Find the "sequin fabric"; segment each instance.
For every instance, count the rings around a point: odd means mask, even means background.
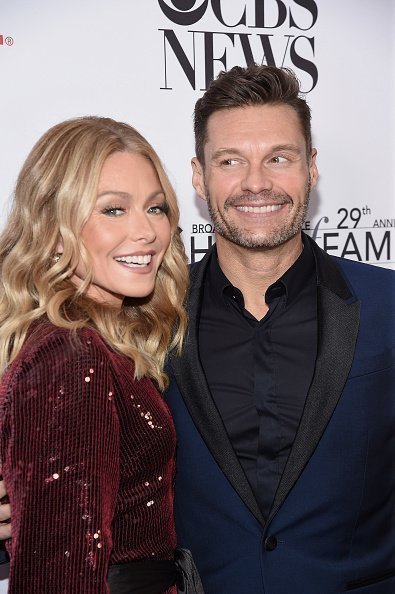
[[[11,558],[9,594],[108,593],[106,578],[109,564],[147,558],[172,559],[176,542],[173,512],[173,487],[175,467],[175,431],[167,406],[150,380],[135,381],[131,362],[110,349],[93,329],[79,331],[77,343],[68,332],[43,321],[32,331],[20,354],[7,371],[0,387],[0,455],[12,510],[12,538],[8,545]]]

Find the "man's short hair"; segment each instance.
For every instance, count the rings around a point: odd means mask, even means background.
[[[288,105],[296,111],[306,143],[306,150],[309,155],[311,148],[311,112],[306,100],[301,95],[300,83],[291,69],[255,64],[244,68],[237,65],[228,71],[223,71],[210,84],[204,94],[196,103],[194,113],[195,151],[199,162],[204,166],[204,146],[207,140],[207,126],[209,117],[216,111],[241,107],[270,104],[279,105]]]

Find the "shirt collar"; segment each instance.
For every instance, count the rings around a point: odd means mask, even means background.
[[[298,295],[308,282],[316,282],[316,273],[314,256],[311,249],[309,242],[305,241],[301,254],[294,263],[278,280],[268,287],[265,297],[267,303],[278,297],[286,294],[286,302],[288,306]],[[236,287],[232,285],[223,272],[218,262],[216,246],[214,246],[212,257],[209,264],[206,278],[209,285],[209,289],[213,294],[236,300],[240,307],[244,308],[244,300],[241,291]]]

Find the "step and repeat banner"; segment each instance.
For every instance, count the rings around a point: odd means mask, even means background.
[[[131,123],[147,137],[162,159],[179,196],[185,245],[191,261],[198,261],[213,242],[212,228],[204,204],[195,194],[191,184],[190,160],[194,153],[192,118],[194,105],[209,83],[221,70],[253,62],[290,67],[296,72],[313,111],[313,141],[318,150],[319,184],[312,194],[311,207],[305,229],[328,253],[395,269],[395,3],[390,0],[197,0],[4,0],[0,8],[0,227],[4,225],[17,174],[27,154],[40,135],[52,125],[68,118],[89,114],[109,116]],[[6,579],[2,576],[0,592],[6,592]]]

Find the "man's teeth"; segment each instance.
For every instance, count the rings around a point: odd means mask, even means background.
[[[142,256],[142,255],[137,256],[127,255],[129,256],[125,256],[117,257],[115,259],[116,261],[126,263],[126,264],[139,265],[137,266],[147,265],[151,262],[152,256],[150,255],[146,255]]]
[[[258,213],[257,214],[270,212],[278,210],[284,205],[280,204],[275,205],[273,204],[274,205],[262,206],[236,206],[236,209],[243,212],[256,213]]]

